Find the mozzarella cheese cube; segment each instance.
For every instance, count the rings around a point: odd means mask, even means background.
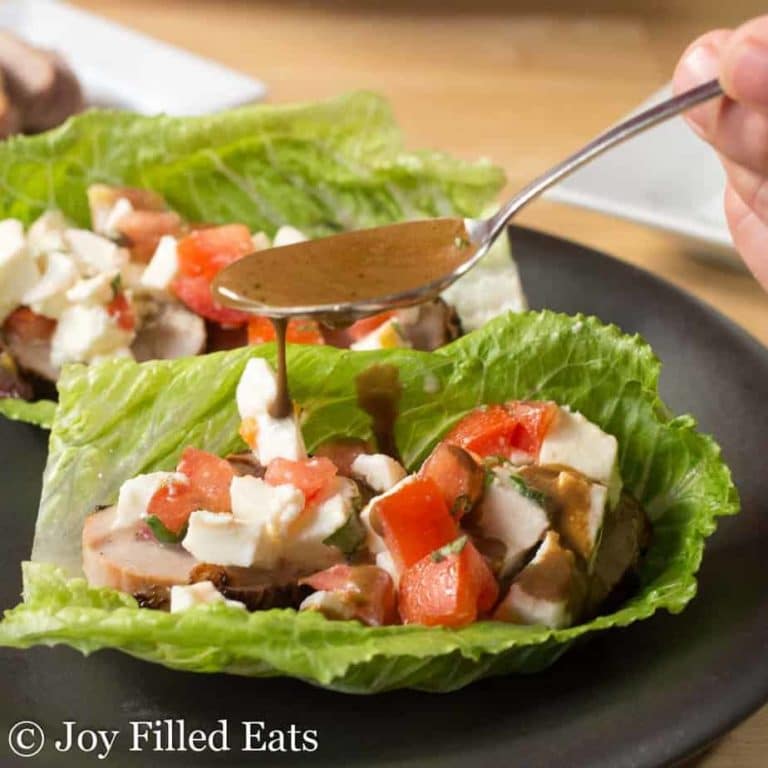
[[[154,495],[162,486],[170,483],[185,484],[189,482],[186,475],[176,472],[166,472],[160,471],[137,476],[124,482],[120,489],[116,509],[116,513],[112,527],[116,530],[131,527],[147,515],[147,511],[150,501]]]
[[[272,246],[276,248],[284,246],[291,245],[307,241],[308,239],[301,231],[291,226],[285,225],[279,228],[274,236]]]
[[[279,553],[264,528],[246,523],[229,514],[200,510],[192,512],[189,519],[187,532],[182,542],[183,547],[201,562],[230,566],[272,568],[276,564]]]
[[[71,228],[64,231],[65,241],[79,265],[81,272],[87,275],[95,275],[104,272],[113,272],[119,270],[128,260],[127,253],[110,240],[88,230]]]
[[[299,607],[299,611],[315,611],[323,614],[326,618],[334,620],[349,620],[354,618],[355,611],[355,607],[347,597],[337,591],[327,591],[321,590],[313,593],[303,600]]]
[[[61,315],[51,341],[51,361],[54,366],[60,366],[68,362],[89,362],[95,357],[108,355],[115,350],[124,348],[130,344],[133,338],[133,333],[120,328],[103,306],[71,305]]]
[[[37,256],[54,250],[59,251],[65,250],[64,231],[71,226],[62,213],[57,210],[51,210],[41,215],[30,227],[27,233],[27,245],[32,255]]]
[[[352,463],[351,470],[354,477],[365,482],[371,488],[378,493],[382,493],[390,489],[406,476],[407,472],[399,462],[384,454],[359,454]]]
[[[252,234],[251,239],[255,251],[263,250],[272,247],[272,244],[267,234],[262,231]]]
[[[295,524],[304,509],[305,499],[301,490],[289,484],[272,485],[259,478],[251,476],[234,476],[230,486],[230,493],[233,517],[237,520],[258,529],[264,529],[270,537],[276,541],[282,540]]]
[[[25,293],[31,289],[39,279],[39,272],[33,258],[27,250],[24,234],[23,227],[20,221],[13,219],[0,220],[0,323],[19,306]]]
[[[501,568],[502,577],[510,574],[520,567],[526,555],[542,538],[549,527],[549,520],[545,509],[533,499],[525,495],[517,483],[510,479],[510,468],[502,466],[493,470],[493,477],[483,496],[479,510],[479,527],[485,537],[496,539],[506,546],[506,551]]]
[[[375,565],[389,574],[396,590],[399,588],[400,573],[397,568],[390,552],[385,550],[375,555]]]
[[[291,533],[284,539],[284,556],[291,563],[301,565],[307,569],[318,570],[328,567],[342,558],[338,550],[325,544],[325,540],[345,524],[358,506],[360,497],[356,483],[348,478],[336,477],[328,490],[321,499],[315,502],[306,509]]]
[[[104,213],[103,224],[100,229],[95,229],[95,231],[109,238],[117,238],[120,234],[118,227],[120,220],[135,210],[129,199],[123,197],[119,197],[111,208]]]
[[[551,628],[562,628],[571,624],[582,593],[580,578],[573,554],[559,545],[557,533],[549,532],[531,561],[512,582],[508,593],[496,611],[495,618],[515,623],[528,625],[539,624]],[[543,594],[538,585],[546,580],[547,589]]]
[[[268,413],[275,400],[277,393],[277,380],[276,375],[269,363],[264,358],[253,358],[247,363],[239,381],[236,391],[236,400],[241,418],[255,418],[260,415]]]
[[[556,419],[543,440],[539,454],[539,463],[561,465],[574,468],[590,479],[609,487],[616,482],[618,461],[618,444],[615,437],[604,432],[596,425],[587,420],[581,413],[571,411],[566,407],[560,407]]]
[[[39,281],[25,293],[22,299],[22,303],[28,306],[36,312],[50,318],[58,319],[68,305],[67,292],[79,280],[79,272],[75,264],[67,254],[59,251],[51,251],[45,258],[45,269]]]
[[[171,283],[175,278],[179,269],[179,264],[176,238],[170,235],[163,235],[160,240],[152,258],[140,278],[140,284],[146,288],[160,291],[167,290]]]
[[[108,304],[114,297],[115,293],[114,284],[120,273],[116,271],[99,273],[94,277],[78,280],[66,293],[66,299],[73,304]]]
[[[398,320],[394,318],[390,318],[370,333],[350,345],[350,349],[357,351],[361,351],[396,348],[406,348],[411,346],[404,334]]]
[[[267,466],[274,458],[283,458],[296,461],[306,458],[306,450],[298,420],[294,415],[280,419],[276,419],[267,414],[263,414],[256,417],[257,433],[253,451],[262,465]]]
[[[203,581],[188,585],[175,585],[171,587],[170,613],[176,613],[188,610],[198,605],[218,603],[224,603],[233,607],[245,608],[243,602],[227,599],[215,587],[212,581]]]

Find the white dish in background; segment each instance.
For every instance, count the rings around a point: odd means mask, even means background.
[[[658,126],[612,150],[575,173],[548,193],[551,199],[600,211],[688,236],[722,248],[733,249],[723,209],[724,172],[714,152],[690,130],[681,118],[675,118]],[[638,108],[643,109],[671,95],[671,88],[667,86]]]
[[[193,115],[213,112],[259,100],[265,96],[266,88],[262,82],[219,64],[139,33],[56,0],[4,0],[0,5],[0,25],[35,45],[52,49],[64,56],[80,80],[88,105],[119,108],[149,114]]]

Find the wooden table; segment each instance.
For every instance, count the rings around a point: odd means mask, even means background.
[[[435,147],[469,158],[486,155],[506,168],[512,188],[524,182],[623,114],[669,79],[673,64],[688,41],[708,28],[732,25],[766,10],[762,0],[731,0],[727,3],[703,3],[696,0],[556,0],[552,2],[489,0],[348,0],[259,2],[248,0],[76,0],[81,6],[264,79],[274,102],[320,98],[359,88],[374,89],[389,97],[412,147]],[[724,268],[708,259],[707,248],[681,238],[591,212],[541,201],[521,215],[521,222],[594,246],[652,271],[690,291],[735,320],[763,342],[768,344],[768,298],[744,270]],[[707,768],[759,768],[768,762],[768,706],[695,762]],[[707,5],[724,6],[718,10],[701,8]]]

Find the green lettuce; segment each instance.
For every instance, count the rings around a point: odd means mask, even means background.
[[[16,398],[0,398],[0,414],[9,419],[25,422],[47,429],[51,427],[56,408],[56,403],[49,400],[42,400],[31,402]]]
[[[694,595],[705,539],[714,531],[717,517],[738,512],[737,494],[714,440],[696,432],[692,417],[671,417],[658,396],[659,363],[646,343],[591,318],[543,312],[504,316],[434,353],[399,350],[357,353],[322,347],[293,347],[288,352],[294,398],[304,407],[303,429],[310,448],[331,435],[371,436],[368,418],[356,407],[354,377],[374,362],[396,365],[404,390],[396,440],[407,464],[414,468],[450,426],[475,405],[513,398],[550,398],[579,410],[619,439],[621,469],[627,487],[642,501],[654,521],[654,542],[642,565],[640,590],[617,611],[564,631],[483,621],[459,630],[403,626],[368,628],[353,622],[331,622],[314,613],[274,610],[249,614],[223,605],[204,606],[178,615],[138,608],[134,598],[110,589],[90,589],[80,574],[80,533],[83,520],[96,504],[113,502],[122,481],[139,472],[172,467],[186,444],[221,453],[241,448],[233,391],[250,356],[275,357],[272,345],[195,358],[138,365],[125,360],[68,369],[60,384],[61,405],[54,420],[32,561],[24,564],[24,602],[6,613],[0,628],[0,644],[15,647],[63,643],[87,652],[108,647],[179,669],[258,676],[289,675],[336,690],[368,693],[403,687],[448,692],[486,675],[536,671],[554,662],[579,636],[644,619],[660,608],[679,613]]]
[[[495,199],[505,181],[502,170],[486,161],[467,163],[436,152],[407,152],[387,102],[377,95],[360,91],[324,102],[273,106],[251,106],[201,117],[142,116],[128,113],[96,110],[74,117],[57,129],[32,137],[15,137],[0,143],[0,218],[15,217],[29,224],[47,209],[58,208],[81,227],[91,225],[85,190],[95,182],[145,187],[161,193],[173,208],[190,220],[219,223],[240,222],[272,236],[279,227],[288,223],[313,236],[411,219],[446,215],[477,216]],[[41,412],[0,401],[0,413],[44,426],[50,424]]]

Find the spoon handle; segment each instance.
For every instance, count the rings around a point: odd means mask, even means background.
[[[563,179],[602,153],[655,125],[679,114],[703,102],[722,95],[723,91],[717,80],[711,80],[630,117],[602,133],[582,148],[565,159],[528,184],[503,206],[488,222],[487,235],[492,242],[504,228],[509,220],[523,207],[551,186]]]

